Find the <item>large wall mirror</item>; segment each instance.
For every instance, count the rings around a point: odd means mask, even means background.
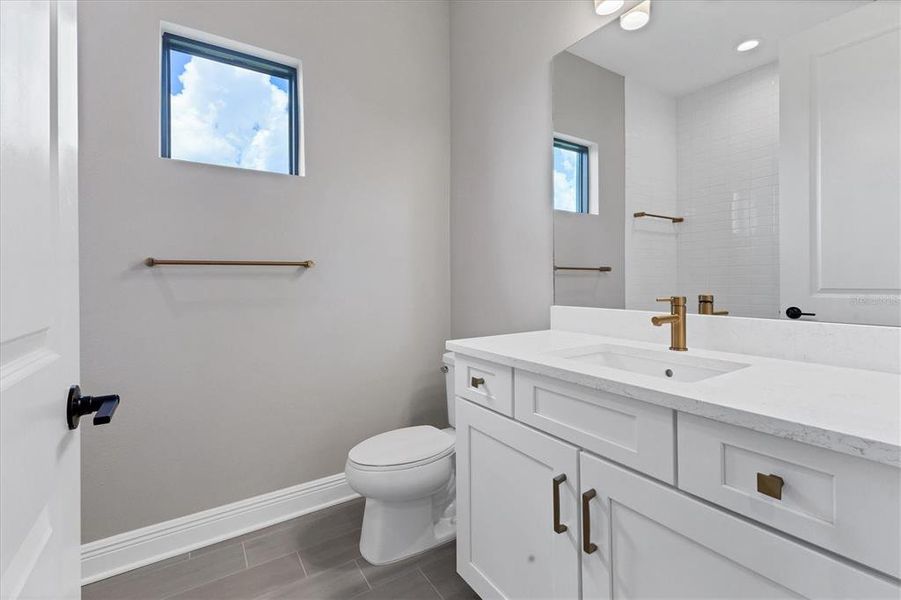
[[[657,296],[686,295],[690,311],[764,318],[784,318],[901,326],[901,97],[901,3],[895,0],[653,0],[627,3],[618,13],[647,12],[650,18],[619,17],[553,58],[555,305],[660,310]]]

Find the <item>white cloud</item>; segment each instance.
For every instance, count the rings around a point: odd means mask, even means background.
[[[577,203],[576,200],[576,184],[575,180],[576,164],[575,156],[570,152],[564,152],[554,149],[554,156],[555,167],[554,172],[554,204],[556,209],[560,210],[575,211]]]
[[[285,173],[289,172],[289,135],[288,94],[271,83],[268,75],[193,56],[179,78],[183,86],[180,93],[171,97],[171,158]]]

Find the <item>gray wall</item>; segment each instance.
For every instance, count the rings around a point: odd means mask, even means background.
[[[451,2],[451,119],[452,123],[451,178],[451,228],[452,336],[458,337],[547,328],[553,292],[552,258],[553,250],[552,179],[551,58],[612,18],[596,16],[589,0],[542,0],[530,2]]]
[[[567,52],[562,52],[553,59],[552,88],[554,132],[575,136],[597,144],[598,176],[589,184],[597,186],[598,207],[597,214],[581,214],[562,211],[554,211],[554,261],[560,266],[610,266],[614,269],[610,273],[558,271],[555,275],[554,303],[558,305],[624,308],[625,296],[624,240],[625,234],[625,148],[624,77]]]
[[[79,10],[82,387],[89,393],[120,392],[123,402],[111,426],[84,429],[83,440],[83,540],[89,541],[342,471],[348,448],[369,435],[411,423],[445,423],[440,355],[450,330],[448,209],[449,187],[449,7],[443,2],[338,3],[334,2],[81,2]],[[162,19],[302,59],[304,70],[307,176],[300,178],[159,159],[158,154],[159,84],[159,27]],[[253,268],[145,268],[139,263],[147,257],[313,258],[318,266],[307,272]],[[544,320],[549,297],[546,289],[541,299]]]

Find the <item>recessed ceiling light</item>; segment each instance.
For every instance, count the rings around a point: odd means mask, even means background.
[[[646,0],[620,16],[620,24],[621,28],[627,31],[632,31],[637,30],[645,26],[649,22],[650,16],[650,0]]]
[[[754,49],[759,46],[760,42],[758,39],[750,39],[743,41],[736,46],[736,51],[741,52],[746,52]]]
[[[624,0],[594,0],[595,10],[597,14],[602,16],[614,13],[622,8],[624,4]]]

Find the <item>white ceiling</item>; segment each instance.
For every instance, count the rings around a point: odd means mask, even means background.
[[[651,0],[651,19],[647,26],[637,31],[628,32],[621,29],[617,19],[570,47],[568,51],[614,72],[637,79],[671,95],[680,96],[764,64],[777,60],[779,40],[872,1],[868,0]],[[749,38],[761,39],[761,44],[754,50],[740,54],[734,50],[738,43]]]

